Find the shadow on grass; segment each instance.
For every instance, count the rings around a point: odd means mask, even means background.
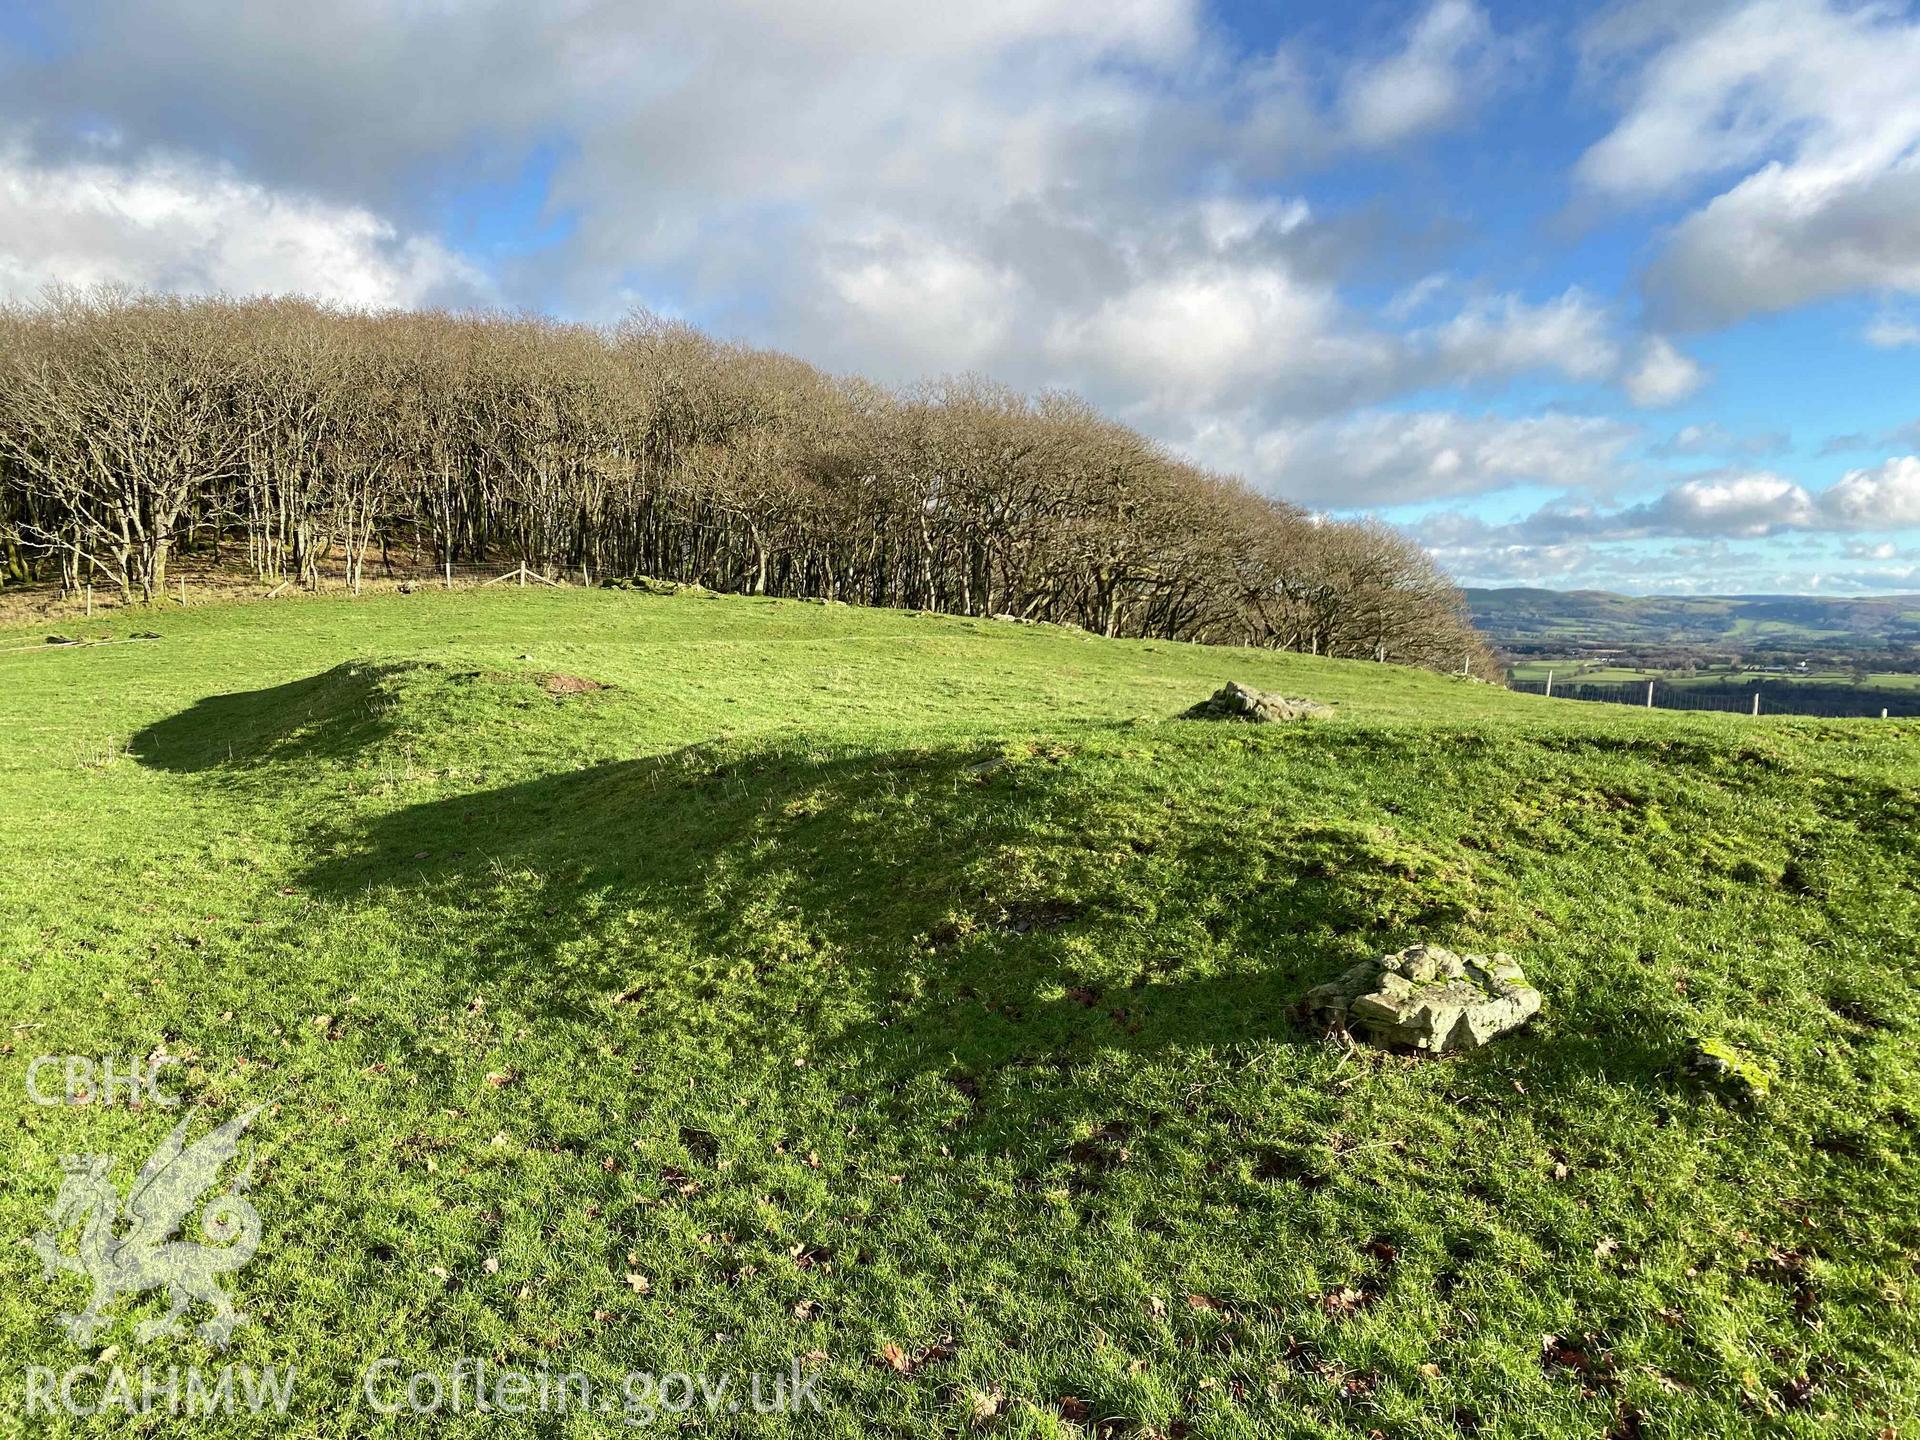
[[[419,666],[349,661],[314,676],[263,689],[211,696],[136,733],[131,748],[143,764],[166,771],[193,772],[340,759],[377,743],[389,730],[390,700],[396,685]]]
[[[1206,781],[1185,782],[1155,766],[1061,764],[1040,741],[1005,763],[973,746],[886,751],[787,744],[696,746],[656,758],[603,764],[409,806],[354,828],[319,832],[302,886],[328,902],[453,918],[458,939],[422,953],[459,986],[510,984],[528,1013],[590,1022],[632,1005],[652,1023],[776,1053],[796,1045],[849,1055],[876,1086],[940,1076],[970,1096],[988,1076],[1032,1072],[1048,1103],[1072,1108],[1071,1073],[1106,1056],[1314,1046],[1320,1039],[1292,1016],[1299,995],[1359,959],[1429,936],[1444,938],[1476,907],[1472,881],[1360,823],[1310,823],[1240,834],[1232,802],[1201,792],[1235,784],[1257,760],[1235,750]],[[431,666],[348,664],[287,686],[207,699],[139,735],[142,761],[172,771],[227,769],[236,780],[310,762],[352,761],[386,737],[415,670],[460,682]],[[1490,1099],[1508,1092],[1514,1062],[1536,1090],[1608,1081],[1646,1087],[1669,1065],[1681,1038],[1651,1020],[1633,1026],[1567,1027],[1549,1048],[1522,1038],[1497,1056],[1450,1062],[1446,1084]],[[1312,742],[1349,748],[1342,762],[1375,766],[1382,739],[1356,734]],[[1207,746],[1206,732],[1181,726],[1174,750]],[[1312,793],[1312,765],[1284,772],[1285,783]],[[1006,1113],[987,1128],[1026,1124],[1026,1115]],[[1504,762],[1483,756],[1491,785]]]
[[[1105,1053],[1317,1045],[1320,1038],[1293,1015],[1299,995],[1354,962],[1458,922],[1471,897],[1408,868],[1404,854],[1378,852],[1362,827],[1305,826],[1277,841],[1175,822],[1154,778],[1119,806],[1101,785],[1041,759],[981,777],[979,749],[892,752],[692,747],[661,758],[606,764],[405,808],[332,842],[302,880],[315,894],[340,903],[373,895],[399,911],[423,903],[465,914],[461,946],[437,959],[467,984],[511,983],[528,1010],[581,1018],[610,1003],[637,1003],[662,1023],[705,1027],[724,1012],[742,1044],[780,1048],[796,1039],[867,1055],[882,1077],[941,1074],[962,1086],[1012,1066],[1064,1073]],[[1529,1057],[1530,1083],[1655,1076],[1678,1043],[1649,1023],[1627,1035],[1569,1036]],[[1469,1058],[1448,1079],[1471,1086],[1480,1061]]]

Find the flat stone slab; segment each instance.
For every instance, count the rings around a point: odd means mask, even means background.
[[[1215,694],[1184,712],[1184,718],[1195,719],[1230,720],[1258,723],[1274,723],[1332,715],[1332,707],[1307,699],[1288,697],[1275,693],[1258,691],[1235,682],[1229,682]]]
[[[1381,1045],[1409,1048],[1431,1054],[1476,1049],[1528,1020],[1541,1008],[1542,996],[1526,982],[1520,967],[1510,955],[1461,955],[1437,946],[1422,944],[1353,966],[1337,980],[1309,991],[1303,1002],[1311,1018],[1329,1026],[1343,1028]]]

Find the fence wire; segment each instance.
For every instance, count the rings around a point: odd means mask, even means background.
[[[1900,691],[1805,683],[1684,685],[1652,681],[1652,709],[1752,714],[1757,693],[1760,715],[1788,715],[1833,718],[1879,718],[1884,711],[1889,717],[1920,717],[1920,691]],[[1550,692],[1553,698],[1646,707],[1649,703],[1648,682],[1602,684],[1555,681]],[[1507,687],[1516,692],[1540,695],[1549,693],[1545,681],[1514,681]]]

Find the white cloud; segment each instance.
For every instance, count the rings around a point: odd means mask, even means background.
[[[1234,404],[1262,392],[1268,402],[1302,401],[1314,409],[1337,404],[1351,392],[1371,393],[1385,386],[1399,359],[1393,339],[1354,327],[1331,287],[1304,279],[1283,263],[1253,264],[1218,260],[1147,274],[1085,315],[1068,314],[1055,321],[1046,338],[1046,353],[1080,373],[1149,397],[1151,405],[1171,411],[1194,405]]]
[[[432,239],[405,235],[365,209],[275,193],[216,166],[180,158],[151,157],[130,166],[99,158],[61,165],[34,165],[18,147],[0,150],[0,295],[30,300],[52,284],[112,284],[188,292],[304,293],[355,306],[406,306],[484,294],[488,286],[479,271]]]
[[[1920,293],[1920,163],[1905,162],[1877,173],[1860,174],[1853,166],[1770,165],[1682,221],[1647,276],[1648,295],[1657,312],[1687,324],[1728,324],[1755,312],[1779,311],[1844,294],[1886,291]]]
[[[1763,471],[1707,474],[1676,484],[1651,500],[1615,509],[1561,499],[1545,505],[1518,522],[1482,530],[1482,536],[1497,536],[1510,543],[1540,546],[1615,543],[1662,537],[1686,537],[1704,539],[1759,539],[1810,527],[1819,518],[1816,502],[1803,486],[1787,478]]]
[[[1619,479],[1621,453],[1639,434],[1633,426],[1601,417],[1553,414],[1515,419],[1439,411],[1405,412],[1372,411],[1340,419],[1249,433],[1223,422],[1193,435],[1188,447],[1214,465],[1254,475],[1277,494],[1309,504],[1344,509],[1413,503],[1482,494],[1529,483],[1571,490],[1608,485]]]
[[[1505,57],[1483,9],[1467,0],[1438,0],[1412,28],[1399,52],[1376,62],[1355,67],[1348,75],[1340,95],[1346,131],[1355,142],[1367,146],[1385,145],[1454,124],[1485,93]]]
[[[1533,306],[1511,295],[1471,305],[1445,324],[1415,336],[1430,348],[1446,378],[1503,377],[1535,371],[1555,371],[1580,382],[1609,379],[1621,362],[1609,315],[1580,290],[1573,289],[1550,301]]]
[[[1652,453],[1665,457],[1686,457],[1712,455],[1756,457],[1781,453],[1791,447],[1791,437],[1786,431],[1766,431],[1742,434],[1733,432],[1716,421],[1686,425],[1652,448]]]
[[[1808,554],[1836,553],[1834,537],[1920,528],[1920,455],[1894,458],[1877,467],[1850,471],[1824,490],[1812,491],[1792,479],[1765,471],[1707,473],[1681,482],[1645,502],[1612,508],[1556,500],[1515,521],[1496,523],[1458,512],[1438,512],[1408,528],[1445,563],[1466,575],[1544,578],[1562,567],[1592,578],[1612,567],[1637,565],[1648,558],[1644,542],[1681,539],[1712,546],[1749,545],[1768,540],[1774,563],[1787,556],[1781,537],[1791,536]],[[1836,552],[1847,559],[1884,561],[1904,558],[1894,541],[1839,540]],[[1872,588],[1894,579],[1892,572],[1859,572],[1857,588]],[[1658,583],[1665,588],[1699,588],[1699,574],[1691,578],[1663,574]],[[1801,589],[1813,578],[1804,574],[1786,584]],[[1623,558],[1608,558],[1610,547],[1626,547]],[[1742,584],[1749,591],[1759,588],[1749,574]]]
[[[1702,541],[1630,546],[1491,544],[1465,535],[1457,543],[1429,544],[1449,570],[1468,585],[1574,586],[1636,594],[1743,595],[1771,593],[1887,594],[1913,590],[1920,579],[1920,566],[1893,564],[1857,565],[1865,557],[1822,549],[1800,554],[1781,554],[1777,542]]]
[[[1850,470],[1821,496],[1822,510],[1841,528],[1861,530],[1890,529],[1920,526],[1920,457],[1910,456],[1889,459],[1878,467]]]
[[[1878,561],[1891,561],[1900,558],[1901,554],[1900,548],[1891,541],[1873,542],[1850,541],[1844,544],[1843,552],[1848,558]]]
[[[1906,347],[1920,346],[1920,322],[1883,316],[1875,319],[1866,329],[1863,337],[1869,345],[1881,349],[1892,349]]]
[[[1693,479],[1672,488],[1654,505],[1628,515],[1637,515],[1648,529],[1656,533],[1757,539],[1791,529],[1807,528],[1818,515],[1813,497],[1799,484],[1775,474],[1760,472],[1746,475]]]
[[[1899,5],[1841,5],[1825,0],[1747,0],[1741,3],[1642,11],[1657,44],[1635,76],[1626,110],[1616,127],[1581,158],[1576,176],[1592,194],[1633,201],[1682,195],[1703,183],[1738,175],[1734,184],[1682,219],[1645,277],[1654,311],[1676,325],[1714,325],[1856,291],[1920,292],[1920,88],[1920,21]]]
[[[931,370],[967,368],[997,354],[1014,323],[1021,286],[1015,273],[954,247],[920,237],[899,234],[875,239],[845,260],[828,259],[824,268],[832,290],[872,344],[908,353],[908,358]]]
[[[1172,439],[1200,413],[1219,426],[1245,428],[1250,406],[1254,425],[1289,425],[1429,387],[1496,385],[1530,374],[1590,383],[1620,380],[1621,348],[1609,313],[1577,288],[1537,304],[1512,294],[1475,298],[1445,321],[1412,330],[1389,330],[1345,303],[1331,284],[1304,273],[1283,254],[1223,253],[1168,269],[1161,251],[1135,251],[1121,260],[1136,278],[1089,313],[1065,312],[1047,332],[1044,352],[1103,398],[1114,398],[1133,419]]]
[[[1645,341],[1635,366],[1625,374],[1622,382],[1629,399],[1639,407],[1659,407],[1676,403],[1696,393],[1708,380],[1708,373],[1703,366],[1679,350],[1663,337],[1655,336]]]
[[[1312,228],[1300,200],[1268,200],[1277,178],[1361,147],[1385,145],[1463,116],[1509,48],[1471,0],[1439,0],[1410,18],[1383,58],[1309,57],[1289,44],[1251,55],[1230,46],[1199,0],[988,0],[940,8],[864,0],[668,0],[644,6],[473,0],[457,5],[393,6],[354,0],[326,13],[224,0],[107,0],[73,17],[73,43],[50,61],[16,65],[0,95],[0,115],[46,140],[107,123],[126,136],[129,156],[154,145],[224,154],[273,195],[351,196],[343,208],[422,227],[449,189],[512,183],[520,160],[543,145],[552,160],[548,205],[569,231],[547,254],[505,269],[502,288],[518,300],[599,316],[614,296],[657,293],[700,322],[890,378],[977,363],[1019,381],[1082,384],[1112,405],[1151,403],[1145,361],[1167,359],[1184,403],[1220,403],[1201,391],[1213,375],[1231,390],[1278,377],[1278,406],[1335,404],[1397,384],[1396,345],[1342,313],[1337,274],[1356,259]],[[1327,383],[1306,381],[1319,360],[1335,370]]]

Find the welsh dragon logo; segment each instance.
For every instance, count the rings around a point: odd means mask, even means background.
[[[201,1338],[221,1347],[247,1316],[236,1311],[216,1277],[244,1266],[259,1246],[259,1214],[244,1197],[250,1178],[250,1161],[226,1191],[206,1201],[199,1227],[209,1244],[176,1238],[186,1220],[236,1154],[242,1134],[264,1105],[232,1118],[192,1145],[185,1144],[186,1120],[175,1128],[146,1162],[124,1203],[109,1176],[114,1155],[70,1154],[61,1161],[65,1179],[48,1215],[48,1226],[30,1240],[49,1279],[62,1269],[85,1275],[94,1285],[89,1302],[78,1314],[61,1314],[59,1324],[75,1342],[86,1344],[103,1328],[116,1297],[164,1288],[172,1305],[166,1316],[138,1324],[135,1338],[141,1342],[182,1332],[182,1317],[197,1303],[212,1307],[214,1314],[196,1327]],[[80,1231],[76,1254],[62,1253],[59,1237],[77,1225]],[[130,1222],[124,1234],[116,1234],[123,1220]]]

